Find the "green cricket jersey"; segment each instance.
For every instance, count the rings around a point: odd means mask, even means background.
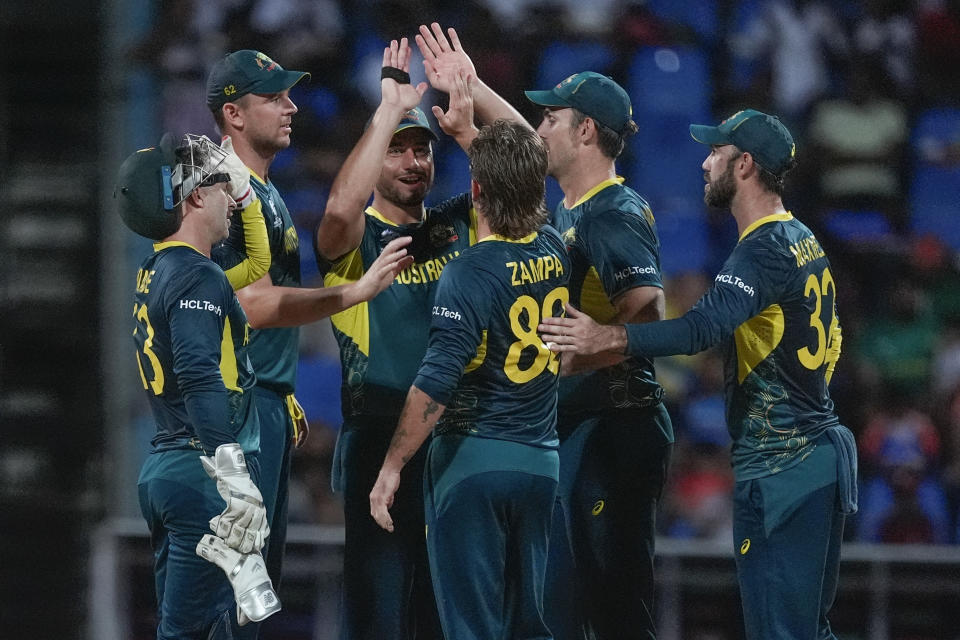
[[[342,410],[345,417],[364,415],[399,415],[426,347],[434,295],[441,273],[451,261],[476,240],[476,220],[469,194],[462,194],[426,210],[423,222],[397,226],[371,207],[367,207],[364,233],[359,247],[332,262],[316,256],[326,287],[355,282],[365,273],[388,241],[400,235],[414,235],[414,240],[409,249],[416,262],[397,276],[395,282],[371,301],[358,304],[332,316],[332,327],[340,349],[342,372]]]
[[[542,316],[560,316],[569,297],[570,262],[562,240],[552,228],[546,227],[518,241],[494,235],[486,237],[445,268],[433,305],[428,348],[413,384],[447,408],[436,428],[438,434],[453,432],[550,448],[557,448],[556,417],[559,358],[542,343],[536,330]]]
[[[257,381],[247,353],[249,329],[245,315],[224,273],[217,265],[191,246],[180,241],[154,244],[155,252],[142,263],[138,273],[133,313],[137,366],[156,421],[157,431],[152,443],[154,451],[184,448],[201,448],[210,455],[221,444],[238,441],[246,453],[258,452],[260,429],[258,417],[250,390]]]
[[[600,323],[608,323],[616,313],[612,301],[631,288],[645,286],[662,287],[659,245],[654,218],[647,202],[633,190],[621,184],[623,177],[599,183],[569,209],[559,202],[549,222],[562,234],[571,258],[570,294],[571,303]],[[644,356],[634,356],[617,365],[589,373],[563,378],[560,384],[560,412],[594,411],[604,407],[626,408],[646,405],[660,397],[662,390],[656,381],[653,360]]]
[[[770,475],[793,466],[812,453],[819,435],[839,422],[827,386],[840,352],[841,332],[835,304],[836,288],[828,259],[811,231],[788,212],[764,217],[747,227],[710,289],[696,305],[681,318],[644,325],[627,325],[628,353],[657,356],[681,353],[692,354],[725,340],[726,421],[733,441],[732,458],[737,481]]]
[[[251,171],[251,185],[260,201],[266,224],[271,256],[269,275],[274,286],[300,287],[300,268],[299,239],[291,216],[283,200],[274,185],[261,179]],[[282,395],[294,393],[298,357],[299,331],[297,327],[251,330],[249,353],[257,374],[258,384]],[[231,221],[230,237],[213,250],[213,258],[225,271],[241,262],[245,257],[245,242],[242,223],[239,216],[234,216]]]

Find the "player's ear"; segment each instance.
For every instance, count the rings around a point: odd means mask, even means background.
[[[198,187],[191,192],[185,201],[190,203],[191,207],[196,208],[202,208],[204,205],[204,197],[202,193],[201,194],[202,189]]]
[[[592,140],[595,141],[598,134],[597,125],[595,121],[592,117],[586,116],[578,127],[578,132],[583,142],[586,143]]]
[[[229,124],[234,128],[238,129],[242,128],[243,123],[243,119],[240,108],[236,103],[228,102],[221,106],[221,112],[224,122]]]
[[[480,198],[481,194],[481,188],[478,182],[471,178],[471,199],[475,202]]]

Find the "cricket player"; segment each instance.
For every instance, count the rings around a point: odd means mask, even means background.
[[[228,192],[229,173],[222,168],[226,153],[207,139],[188,136],[186,143],[175,151],[172,138],[165,136],[158,147],[137,151],[121,167],[115,194],[122,218],[132,230],[157,242],[138,272],[133,312],[137,368],[158,427],[138,482],[141,509],[151,532],[158,611],[157,638],[232,638],[244,616],[260,620],[280,608],[259,554],[269,530],[258,480],[259,419],[250,390],[256,380],[247,355],[248,324],[226,275],[209,257],[212,246],[227,236],[234,202]],[[197,555],[198,544],[214,551],[237,570],[240,608],[233,618],[235,592],[221,567]],[[252,555],[246,563],[237,551]]]
[[[371,513],[379,525],[392,533],[404,507],[393,500],[410,461],[436,425],[426,461],[427,546],[444,636],[461,640],[500,638],[547,639],[552,637],[543,620],[543,595],[547,546],[559,468],[556,429],[556,392],[560,362],[539,339],[535,329],[540,318],[562,313],[571,266],[563,242],[551,227],[542,226],[547,216],[543,204],[547,152],[538,135],[525,124],[500,120],[483,128],[470,147],[471,190],[478,217],[478,242],[445,268],[434,300],[429,342],[369,500]]]
[[[548,566],[547,621],[558,640],[592,637],[602,640],[622,637],[624,627],[636,638],[656,638],[653,618],[655,515],[666,477],[673,440],[672,422],[662,402],[663,390],[656,380],[651,358],[567,355],[563,364],[558,421],[560,440],[561,480]],[[629,95],[613,79],[588,70],[569,77],[550,90],[525,92],[529,100],[545,107],[538,131],[549,150],[548,173],[557,179],[564,195],[549,221],[563,236],[572,259],[571,303],[601,323],[644,322],[664,319],[664,300],[660,264],[660,245],[650,205],[616,174],[615,161],[624,148],[626,138],[636,132]]]
[[[254,392],[261,421],[260,455],[261,479],[271,532],[264,555],[274,584],[279,588],[286,531],[291,446],[304,444],[308,431],[307,420],[294,395],[300,325],[318,320],[370,299],[391,282],[387,278],[402,257],[405,267],[411,259],[403,257],[409,238],[389,248],[367,272],[367,278],[358,278],[342,287],[300,288],[299,237],[288,209],[268,174],[275,155],[291,143],[292,119],[298,108],[289,98],[289,89],[309,74],[286,70],[262,52],[241,49],[223,57],[209,72],[207,103],[221,132],[232,140],[232,148],[243,164],[231,174],[231,183],[249,184],[253,197],[259,201],[268,232],[270,270],[237,293],[252,328],[248,351],[258,378]],[[230,274],[247,259],[253,244],[245,226],[233,223],[227,240],[213,249],[213,258]],[[245,638],[254,632],[245,630]]]
[[[602,326],[571,307],[568,319],[545,318],[539,330],[556,351],[590,354],[602,351],[651,357],[683,353],[692,354],[719,343],[725,344],[726,413],[736,482],[734,498],[734,545],[747,639],[821,640],[834,638],[827,617],[837,589],[841,539],[846,515],[856,511],[856,451],[852,433],[839,422],[827,387],[840,354],[841,330],[836,311],[837,288],[828,259],[814,234],[784,207],[781,197],[785,173],[794,165],[795,147],[792,136],[778,118],[748,108],[729,117],[718,126],[690,125],[693,139],[711,147],[703,166],[705,180],[704,201],[712,207],[729,208],[738,225],[739,241],[704,297],[681,318],[654,323]]]
[[[369,516],[369,496],[417,368],[425,352],[435,294],[441,273],[477,238],[477,222],[470,193],[465,193],[428,208],[423,205],[435,177],[433,143],[437,138],[419,104],[427,86],[409,84],[410,47],[405,37],[384,49],[381,86],[381,102],[335,180],[315,239],[318,263],[328,286],[354,281],[366,271],[388,238],[409,235],[414,261],[379,298],[331,317],[342,363],[342,405],[344,423],[339,434],[332,473],[335,490],[342,492],[345,518],[345,544],[340,637],[344,640],[399,640],[441,637],[425,545],[422,478],[425,451],[411,460],[396,498],[400,505],[394,536],[384,532]],[[437,23],[421,27],[417,39],[432,87],[450,94],[449,110],[432,108],[445,132],[465,149],[476,134],[473,113],[486,123],[498,118],[523,121],[516,111],[480,81],[453,28],[445,34]]]
[[[158,607],[158,638],[196,638],[205,640],[236,637],[245,622],[258,622],[281,609],[260,553],[271,531],[259,486],[260,423],[252,392],[256,379],[248,354],[250,328],[227,275],[210,259],[211,247],[228,236],[233,207],[231,176],[242,172],[243,165],[227,145],[219,148],[204,137],[189,136],[179,149],[167,135],[158,147],[141,150],[129,157],[120,169],[115,195],[122,218],[134,232],[158,242],[138,272],[133,314],[138,371],[157,423],[157,432],[138,481],[141,509],[151,531]],[[336,302],[371,298],[410,262],[403,247],[408,239],[399,239],[390,244],[365,278],[345,287],[324,292]],[[231,615],[236,601],[237,616]]]

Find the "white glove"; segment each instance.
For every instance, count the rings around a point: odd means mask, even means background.
[[[230,175],[229,187],[229,194],[237,204],[239,209],[244,209],[258,198],[250,185],[250,173],[233,148],[232,138],[226,135],[221,144],[221,148],[227,155],[218,168]]]
[[[251,479],[247,470],[243,453],[238,442],[219,445],[213,457],[199,456],[207,474],[216,481],[218,491],[226,503],[226,507],[222,513],[209,521],[211,530],[231,547],[243,553],[261,550],[270,531],[261,493]]]
[[[237,605],[237,622],[241,627],[251,620],[259,622],[280,610],[281,603],[274,590],[262,557],[259,552],[248,554],[241,554],[227,546],[220,538],[209,534],[202,537],[196,548],[196,554],[223,569],[234,592]]]

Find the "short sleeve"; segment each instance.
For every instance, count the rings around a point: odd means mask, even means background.
[[[494,298],[485,279],[462,258],[447,265],[440,278],[431,313],[431,325],[427,349],[414,384],[436,401],[445,404],[458,383],[466,366],[476,355],[483,338],[483,332],[488,328],[491,311],[491,302]]]
[[[646,216],[642,212],[609,210],[583,218],[578,233],[578,241],[591,264],[596,270],[604,289],[611,300],[629,289],[642,286],[652,286],[662,288],[662,280],[659,256],[659,242]]]

